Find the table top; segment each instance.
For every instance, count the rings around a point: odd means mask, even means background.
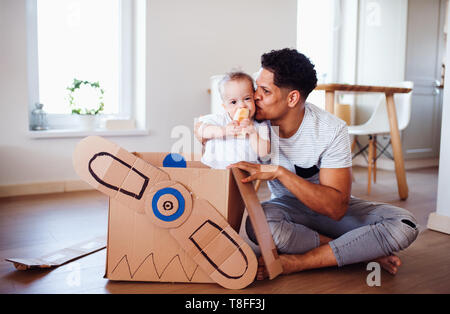
[[[396,93],[408,93],[413,89],[400,87],[385,86],[381,86],[359,85],[346,84],[334,83],[328,84],[321,84],[317,85],[316,90],[335,91],[359,92],[379,92],[391,94]]]

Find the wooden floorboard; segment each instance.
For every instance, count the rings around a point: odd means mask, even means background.
[[[408,171],[409,197],[407,201],[400,201],[398,197],[394,173],[389,171],[378,171],[377,176],[378,182],[372,185],[372,192],[370,196],[366,193],[366,170],[362,168],[354,168],[355,180],[351,194],[358,197],[391,203],[405,208],[414,213],[420,225],[421,232],[417,240],[406,250],[398,254],[404,263],[395,277],[382,270],[380,287],[369,287],[366,282],[366,278],[369,273],[363,263],[340,268],[334,267],[303,272],[286,276],[280,276],[274,280],[256,281],[245,289],[236,291],[225,289],[215,284],[186,284],[166,283],[114,282],[103,278],[105,270],[106,249],[54,269],[46,270],[16,271],[11,263],[3,260],[9,257],[34,257],[107,233],[107,214],[108,201],[106,197],[95,191],[79,192],[8,198],[0,199],[0,293],[196,293],[253,293],[257,294],[264,293],[450,293],[450,236],[445,234],[426,229],[428,214],[435,211],[437,184],[437,168],[433,168]],[[269,198],[269,192],[266,185],[262,185],[259,195],[261,200]]]

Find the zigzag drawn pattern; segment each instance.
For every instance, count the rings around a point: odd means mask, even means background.
[[[136,274],[141,267],[150,256],[152,261],[155,272],[158,277],[158,279],[161,279],[164,274],[164,273],[171,263],[177,258],[188,281],[191,282],[199,266],[197,265],[194,270],[190,277],[189,275],[188,275],[184,267],[180,257],[179,254],[176,255],[172,257],[172,258],[166,265],[163,269],[161,273],[159,273],[155,263],[154,257],[154,253],[152,251],[151,253],[147,255],[137,268],[132,272],[128,259],[127,254],[124,255],[119,261],[113,269],[111,273],[112,275],[114,272],[121,263],[123,259],[126,262],[131,279],[133,279]]]

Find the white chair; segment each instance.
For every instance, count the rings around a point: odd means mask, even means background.
[[[365,150],[368,149],[368,154],[367,158],[368,164],[368,194],[370,194],[371,188],[371,182],[372,170],[374,183],[376,183],[376,160],[383,154],[392,159],[394,158],[385,150],[389,147],[391,141],[384,147],[379,147],[376,139],[377,135],[389,135],[390,133],[389,119],[386,106],[386,99],[384,94],[381,95],[375,108],[370,118],[363,124],[348,127],[349,134],[355,136],[352,145],[352,152],[356,144],[359,147],[360,151],[353,155],[353,158],[360,154],[365,154]],[[412,91],[404,94],[395,94],[394,99],[397,115],[399,131],[404,130],[409,124],[411,116],[411,111]],[[365,147],[361,147],[356,137],[362,135],[369,136],[369,142]],[[413,82],[409,81],[391,85],[391,86],[409,88],[413,89]],[[381,151],[377,157],[377,146]]]

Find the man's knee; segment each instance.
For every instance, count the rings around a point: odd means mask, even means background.
[[[388,219],[385,224],[388,232],[389,236],[387,237],[390,249],[393,252],[403,250],[410,246],[416,239],[419,233],[419,232],[416,220],[410,213],[401,217]]]
[[[283,234],[283,226],[286,222],[286,215],[281,208],[269,203],[263,203],[262,207],[265,213],[266,218],[275,244],[277,246],[283,242],[286,235]],[[247,235],[251,241],[252,241],[256,244],[258,244],[254,230],[249,217],[247,217],[245,224]]]

